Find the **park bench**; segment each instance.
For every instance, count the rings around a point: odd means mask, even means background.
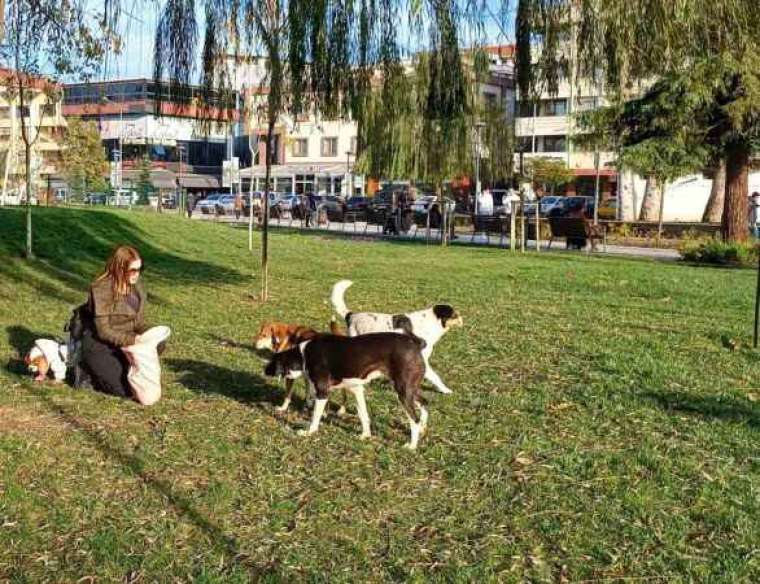
[[[510,217],[506,216],[473,215],[472,219],[473,225],[473,233],[470,241],[473,242],[476,236],[483,235],[490,239],[491,235],[499,235],[499,245],[501,246],[506,238],[510,236]]]
[[[587,252],[596,251],[596,242],[600,240],[603,242],[603,248],[606,252],[606,230],[605,226],[601,224],[595,225],[587,219],[582,217],[550,217],[548,220],[550,225],[551,235],[548,247],[550,249],[551,245],[555,238],[565,238],[566,241],[570,239],[586,239],[591,245],[587,247]]]

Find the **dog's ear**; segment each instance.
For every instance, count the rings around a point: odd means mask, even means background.
[[[456,312],[451,305],[442,305],[435,305],[433,308],[433,312],[436,317],[441,323],[443,327],[446,327],[448,321],[457,318]]]

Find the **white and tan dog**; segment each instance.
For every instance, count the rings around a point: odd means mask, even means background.
[[[65,379],[66,375],[69,350],[67,344],[62,344],[50,339],[37,339],[24,360],[30,372],[35,373],[34,381],[41,382],[45,380],[49,372],[52,373],[55,382],[62,383]]]
[[[394,332],[410,334],[424,340],[425,346],[422,351],[425,367],[424,377],[440,392],[446,394],[452,393],[431,366],[429,360],[436,343],[454,326],[462,326],[463,322],[461,317],[451,305],[439,304],[426,309],[396,315],[370,312],[351,312],[346,305],[344,298],[345,292],[353,283],[348,280],[341,280],[334,285],[331,296],[331,302],[338,315],[346,321],[348,337],[383,332]]]

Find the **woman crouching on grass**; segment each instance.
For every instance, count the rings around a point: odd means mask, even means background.
[[[157,345],[168,337],[168,328],[157,327],[146,332],[144,317],[146,294],[139,279],[144,267],[142,258],[133,246],[119,245],[108,259],[104,272],[91,284],[88,303],[93,325],[85,333],[82,340],[82,361],[85,369],[91,376],[95,390],[122,397],[133,397],[142,403],[147,403],[135,392],[134,381],[129,382],[135,369],[134,348],[151,344],[154,354]],[[149,400],[153,404],[160,396],[160,380],[158,394]],[[158,335],[152,333],[158,329],[166,329]]]

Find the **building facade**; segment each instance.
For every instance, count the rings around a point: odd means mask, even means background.
[[[597,165],[600,178],[600,191],[602,199],[609,198],[617,192],[618,173],[614,165],[615,157],[612,152],[599,152],[597,162],[597,153],[579,147],[572,138],[579,134],[577,114],[594,109],[607,104],[603,91],[592,83],[583,82],[571,84],[563,79],[556,95],[544,92],[534,101],[516,101],[515,137],[516,141],[515,167],[524,175],[525,162],[536,157],[556,158],[564,161],[575,176],[575,180],[559,191],[567,194],[593,196],[595,192]]]
[[[63,184],[60,176],[61,168],[61,155],[66,124],[63,114],[59,88],[46,79],[34,78],[25,82],[30,98],[22,108],[17,92],[8,91],[14,75],[4,69],[0,74],[0,168],[2,172],[0,189],[0,204],[17,204],[25,200],[27,179],[26,172],[25,146],[22,134],[22,124],[26,125],[30,139],[33,143],[31,149],[31,160],[32,202],[47,202]]]
[[[136,79],[89,83],[68,84],[64,88],[63,112],[67,116],[74,116],[96,122],[109,160],[121,163],[121,176],[125,187],[134,182],[138,166],[146,158],[150,161],[153,186],[160,191],[187,190],[201,193],[221,188],[222,162],[230,155],[232,148],[232,133],[237,117],[234,107],[234,96],[206,95],[200,87],[190,86],[177,87],[168,83],[159,83],[146,79]]]

